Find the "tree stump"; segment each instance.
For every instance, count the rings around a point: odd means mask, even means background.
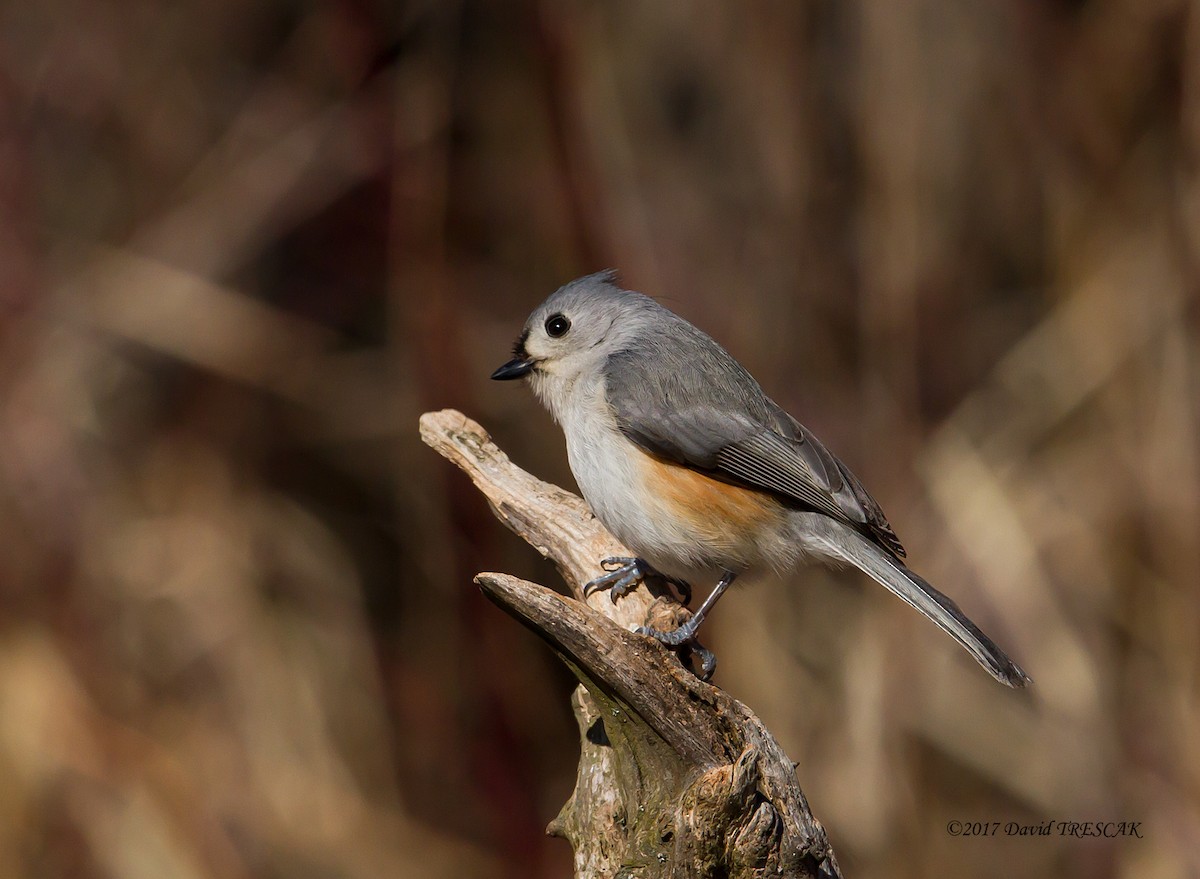
[[[581,587],[598,573],[601,558],[632,555],[603,528],[578,496],[539,480],[512,463],[478,424],[453,409],[421,416],[421,439],[468,474],[501,521],[557,565],[572,594],[567,598],[545,587],[501,573],[480,573],[475,579],[487,597],[543,638],[579,679],[571,704],[580,729],[581,753],[575,790],[547,831],[572,843],[577,879],[682,879],[686,877],[840,877],[840,871],[824,830],[811,813],[790,761],[769,731],[747,707],[718,688],[697,678],[662,643],[631,631],[642,624],[664,629],[680,624],[688,613],[675,599],[668,584],[650,580],[613,602],[604,591],[584,599]]]

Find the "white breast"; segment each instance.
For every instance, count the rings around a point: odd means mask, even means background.
[[[603,384],[598,381],[587,387],[575,386],[570,405],[560,410],[560,419],[566,438],[569,463],[582,494],[597,517],[615,536],[662,573],[690,580],[719,576],[720,567],[703,558],[708,553],[691,532],[666,509],[664,500],[648,489],[645,480],[646,455],[621,433],[605,399]]]
[[[603,386],[598,382],[587,388],[576,387],[573,401],[563,414],[562,425],[566,438],[569,463],[581,491],[596,515],[616,536],[639,552],[637,534],[650,524],[643,510],[645,500],[634,446],[619,431],[615,419],[603,397]]]

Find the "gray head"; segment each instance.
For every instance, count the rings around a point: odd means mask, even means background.
[[[492,373],[492,379],[505,380],[529,376],[535,391],[558,416],[556,402],[564,397],[581,377],[599,377],[607,357],[627,346],[639,332],[669,313],[643,294],[623,289],[616,284],[616,272],[606,271],[577,279],[563,286],[549,297],[530,315],[513,349],[514,358]]]

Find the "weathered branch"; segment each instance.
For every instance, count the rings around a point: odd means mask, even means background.
[[[579,497],[539,480],[514,465],[477,424],[453,409],[421,416],[421,435],[426,443],[464,470],[482,491],[501,520],[557,565],[575,598],[566,598],[541,586],[503,574],[481,573],[475,580],[489,598],[548,642],[582,683],[571,700],[581,731],[581,755],[575,791],[547,830],[570,841],[575,850],[576,876],[585,879],[605,877],[692,877],[841,876],[823,828],[809,810],[791,763],[771,734],[746,706],[692,674],[661,643],[630,631],[640,625],[672,627],[687,615],[664,584],[643,584],[614,603],[603,592],[583,601],[582,585],[597,573],[600,558],[631,554],[606,532]]]

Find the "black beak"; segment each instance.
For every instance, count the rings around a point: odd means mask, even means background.
[[[501,366],[490,375],[492,380],[511,380],[525,377],[533,370],[534,362],[525,356],[517,356]]]

